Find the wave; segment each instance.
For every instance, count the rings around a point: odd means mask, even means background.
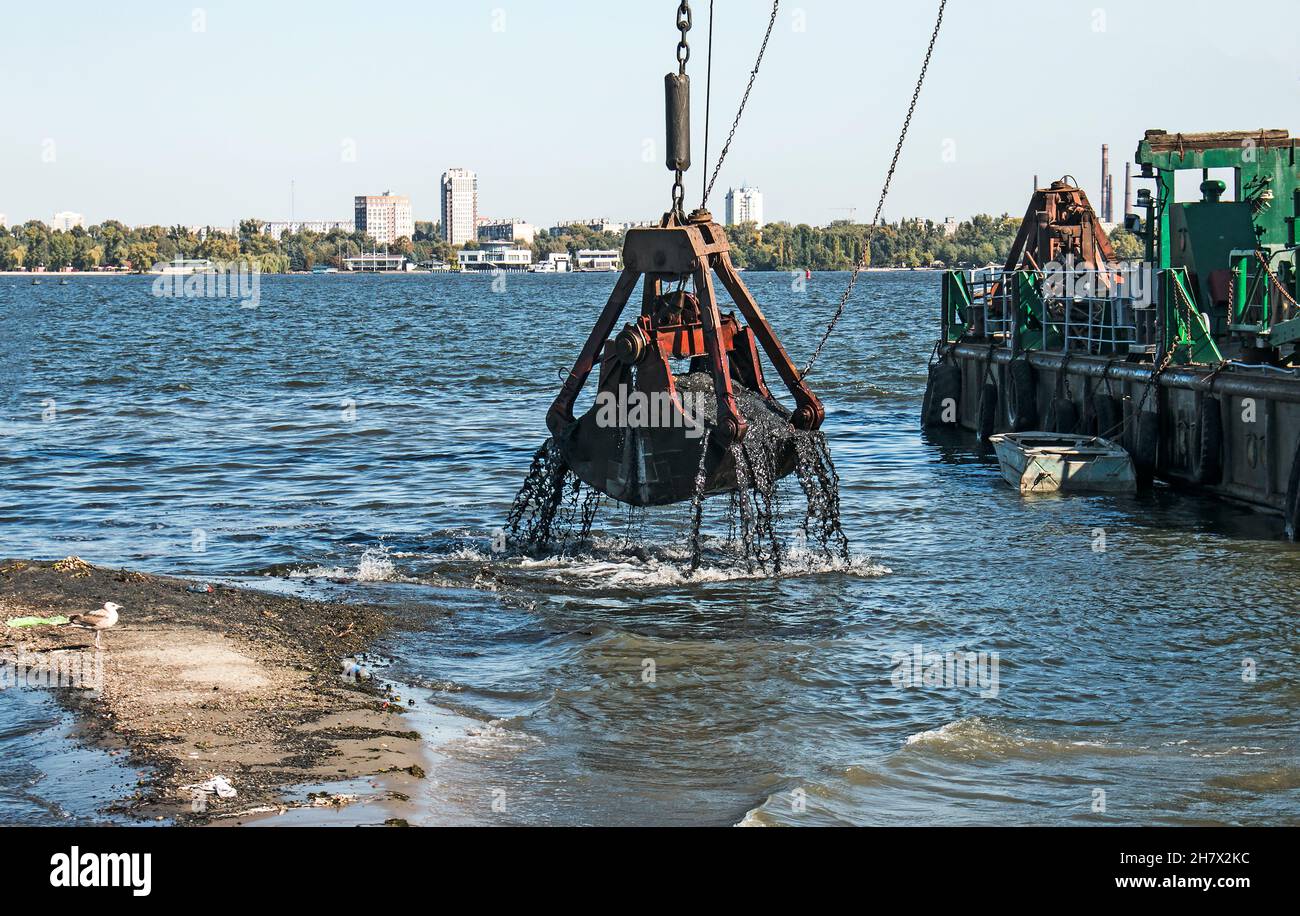
[[[544,742],[538,737],[513,727],[515,720],[493,719],[486,722],[466,728],[464,736],[448,741],[443,748],[449,752],[459,752],[476,757],[494,757],[511,756],[541,746]]]
[[[907,737],[902,753],[922,753],[961,761],[1019,759],[1040,760],[1071,755],[1134,755],[1143,753],[1143,749],[1128,747],[1102,741],[1067,740],[1058,738],[1032,736],[1021,730],[1003,726],[980,717],[970,717],[948,723],[938,728],[915,733]]]
[[[551,580],[588,588],[654,588],[734,581],[796,578],[834,574],[873,578],[891,574],[891,570],[866,556],[828,557],[813,551],[801,550],[791,552],[785,559],[780,574],[774,574],[757,567],[750,568],[741,563],[726,566],[706,564],[692,570],[686,557],[630,555],[614,558],[593,554],[562,555],[537,559],[523,558],[516,565],[522,571],[539,573]]]

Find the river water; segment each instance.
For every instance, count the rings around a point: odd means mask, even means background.
[[[613,275],[262,277],[256,309],[228,299],[159,300],[147,278],[73,278],[67,286],[0,277],[0,556],[52,558],[75,554],[95,563],[401,605],[410,623],[377,648],[392,662],[385,670],[431,707],[448,711],[416,819],[429,823],[616,824],[1300,824],[1300,646],[1291,599],[1300,585],[1300,551],[1280,538],[1280,523],[1222,503],[1161,489],[1136,497],[1020,498],[970,440],[924,437],[916,422],[937,321],[936,273],[869,273],[810,381],[827,406],[826,431],[840,477],[843,523],[853,549],[849,563],[809,558],[775,578],[718,561],[689,576],[689,506],[635,512],[603,504],[590,543],[564,554],[532,557],[494,551],[495,536],[544,433],[544,413],[610,291]],[[93,819],[94,803],[77,803],[41,762],[71,739],[53,708],[0,696],[0,821],[40,821],[47,810]],[[796,361],[806,358],[843,288],[846,274],[744,275]],[[975,683],[962,682],[927,654],[982,653]],[[705,502],[705,535],[727,535],[726,497]],[[933,679],[910,683],[915,653]]]

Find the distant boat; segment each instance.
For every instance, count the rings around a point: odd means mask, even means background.
[[[1136,478],[1132,460],[1127,451],[1109,440],[1098,437],[1042,432],[996,434],[989,439],[995,450],[1004,479],[1023,494],[1064,491],[1085,492],[1132,493],[1136,491]]]
[[[41,279],[34,278],[31,285],[41,285],[42,283]]]
[[[812,275],[812,273],[810,269],[806,269],[805,272],[805,279],[811,279]]]

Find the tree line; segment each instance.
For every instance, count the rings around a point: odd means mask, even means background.
[[[266,272],[309,271],[317,267],[341,268],[343,259],[378,249],[405,256],[418,264],[455,263],[458,248],[475,248],[477,243],[454,247],[442,239],[437,222],[416,221],[414,234],[383,247],[364,232],[284,232],[278,239],[264,231],[265,222],[248,218],[230,230],[211,228],[198,231],[182,226],[128,227],[114,219],[88,227],[54,231],[40,221],[30,221],[7,229],[0,227],[0,270],[123,269],[142,271],[175,258],[208,259],[216,263],[247,262]],[[850,269],[865,253],[870,267],[969,267],[1001,262],[1006,257],[1021,221],[1011,216],[977,215],[949,232],[943,224],[913,218],[875,228],[842,220],[824,227],[778,222],[759,227],[751,222],[727,229],[736,264],[751,270]],[[534,261],[544,261],[550,252],[574,254],[582,248],[616,249],[622,246],[623,234],[596,231],[582,224],[557,232],[539,231],[531,245]],[[1137,238],[1118,229],[1111,236],[1120,259],[1139,259],[1143,251]]]
[[[865,266],[881,268],[918,268],[927,267],[970,268],[1005,262],[1022,221],[1019,217],[980,214],[957,225],[951,233],[943,224],[914,218],[876,227],[841,220],[821,228],[804,224],[774,223],[761,227],[751,223],[729,228],[728,233],[736,263],[752,270],[850,270],[866,253]],[[1110,236],[1120,260],[1140,259],[1144,250],[1136,237],[1118,228]]]

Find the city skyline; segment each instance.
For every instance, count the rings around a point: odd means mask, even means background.
[[[441,163],[472,163],[483,183],[482,212],[520,215],[541,226],[578,212],[649,221],[667,209],[671,176],[663,167],[662,75],[675,66],[673,12],[653,4],[625,5],[614,25],[598,3],[579,0],[559,19],[537,4],[500,9],[494,1],[435,8],[399,1],[356,17],[354,5],[324,1],[310,15],[248,2],[213,2],[201,7],[145,0],[120,10],[78,1],[56,8],[25,4],[9,10],[1,45],[13,88],[0,132],[0,206],[12,225],[71,208],[93,223],[110,217],[131,224],[228,225],[233,219],[344,219],[339,203],[367,189],[400,188],[416,203],[418,216],[436,220]],[[1275,100],[1235,91],[1229,75],[1247,71],[1269,84],[1294,85],[1297,37],[1285,29],[1266,48],[1250,49],[1222,42],[1204,4],[1157,2],[1097,7],[1093,0],[1005,0],[992,4],[954,4],[884,214],[931,218],[1021,211],[1031,175],[1076,174],[1099,202],[1096,149],[1108,142],[1117,174],[1146,128],[1182,129],[1279,127]],[[852,208],[870,218],[928,34],[930,9],[806,0],[796,8],[782,7],[767,55],[716,190],[748,179],[768,193],[768,219],[823,225]],[[711,150],[717,156],[766,24],[759,7],[721,0],[717,8]],[[1034,48],[1042,35],[1072,36],[1113,90],[1065,102],[1048,81],[1026,79],[1022,54],[987,54],[988,38],[1006,47]],[[426,78],[423,48],[439,48],[438,84],[396,108],[369,104],[375,88],[346,66],[356,48],[385,42],[387,85],[420,85]],[[708,166],[703,161],[704,12],[697,10],[693,166],[686,176],[687,202],[696,205]],[[103,76],[149,87],[141,117],[124,117],[121,106],[92,104],[84,88]],[[1154,55],[1199,63],[1182,74],[1186,92],[1171,96],[1147,61]],[[557,53],[584,62],[570,92],[551,84]],[[61,53],[55,68],[22,35],[57,34]],[[1280,0],[1261,0],[1259,16],[1283,21],[1291,7]],[[1036,117],[1014,120],[994,116],[1010,100]],[[158,80],[157,73],[224,74],[217,80]],[[519,79],[537,72],[536,91]]]

